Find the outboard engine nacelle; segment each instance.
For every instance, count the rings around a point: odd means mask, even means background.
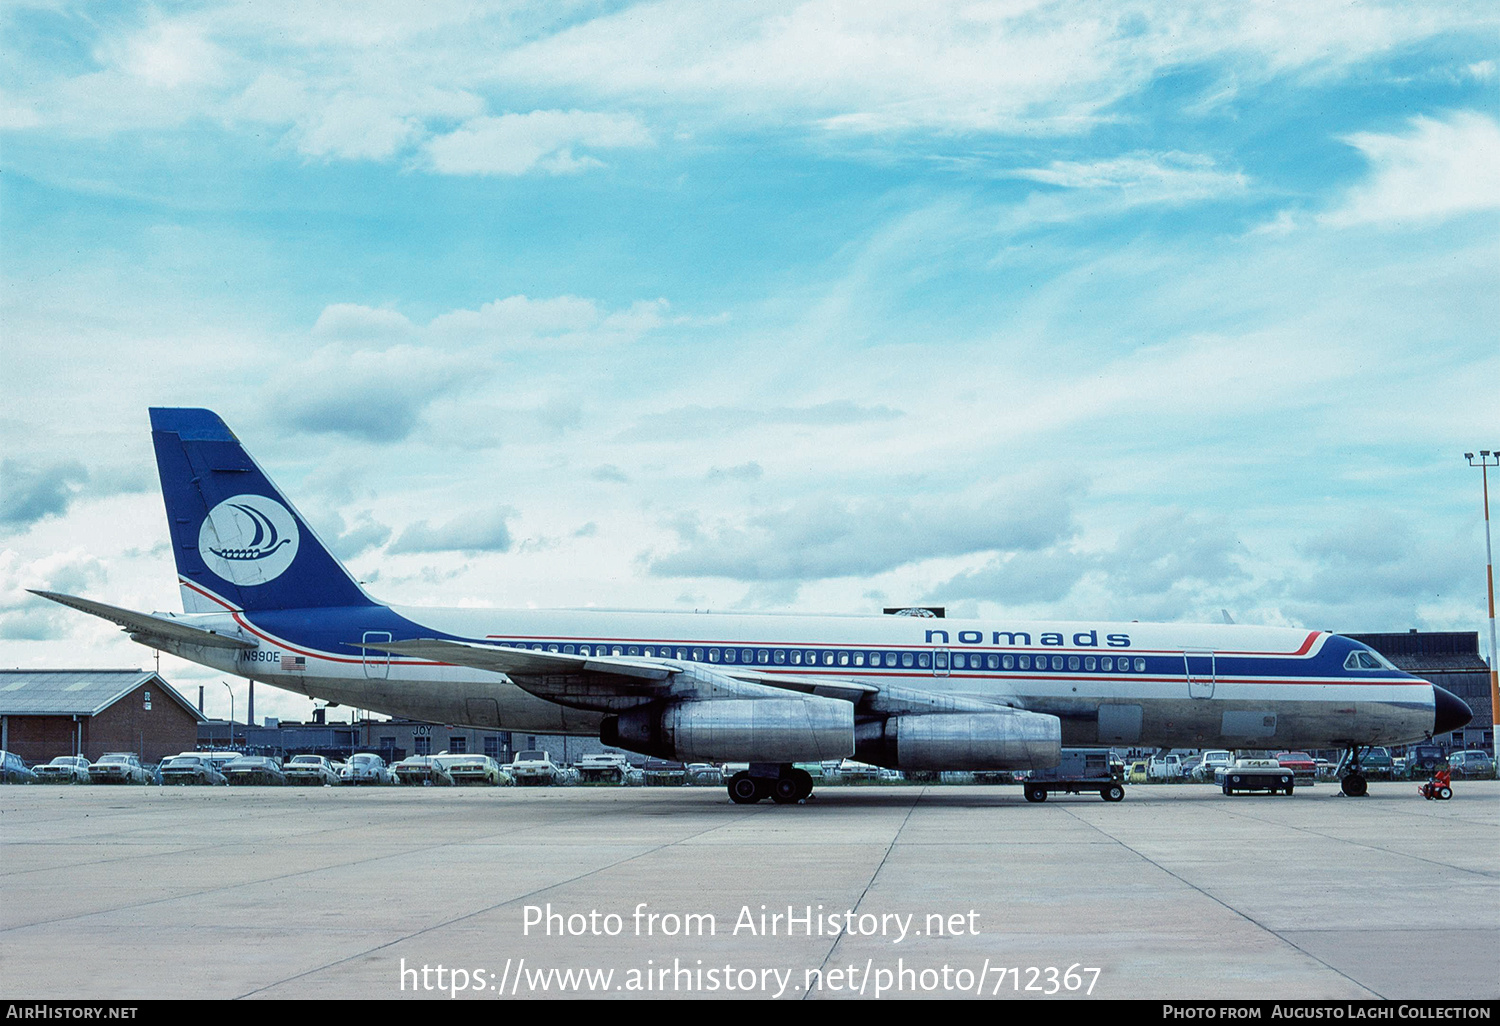
[[[600,738],[605,744],[664,759],[683,761],[782,763],[842,759],[854,753],[854,708],[850,702],[816,696],[792,698],[736,699],[679,702],[630,710],[602,720]]]
[[[862,760],[903,770],[1023,770],[1051,768],[1059,765],[1061,749],[1061,724],[1057,716],[1018,710],[990,713],[941,713],[892,716],[882,724],[868,724],[861,727],[856,756]]]

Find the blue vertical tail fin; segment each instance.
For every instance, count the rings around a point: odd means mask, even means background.
[[[203,408],[151,408],[150,413],[153,440],[174,554],[185,605],[188,612],[219,610],[227,605],[247,611],[296,608],[375,605],[240,444],[218,415]]]

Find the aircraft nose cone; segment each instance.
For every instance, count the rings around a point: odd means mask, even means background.
[[[1472,710],[1462,699],[1442,688],[1434,685],[1434,720],[1433,735],[1448,733],[1464,726],[1472,719]]]

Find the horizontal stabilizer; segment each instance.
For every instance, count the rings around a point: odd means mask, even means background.
[[[254,649],[259,646],[257,642],[176,621],[170,618],[130,610],[87,599],[51,592],[31,589],[31,593],[112,622],[134,635],[138,634],[206,647],[232,649]]]

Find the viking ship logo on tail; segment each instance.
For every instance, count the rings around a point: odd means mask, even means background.
[[[261,495],[243,494],[221,501],[206,517],[200,529],[199,552],[204,564],[219,577],[244,587],[266,583],[280,576],[291,564],[296,554],[300,536],[296,520],[286,508],[274,500]]]

